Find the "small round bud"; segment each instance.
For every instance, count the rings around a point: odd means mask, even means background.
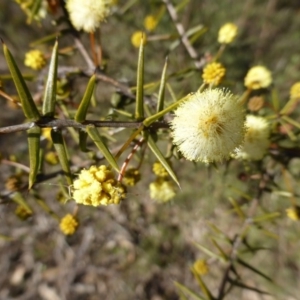
[[[141,174],[139,170],[135,168],[129,168],[125,173],[123,179],[123,183],[127,186],[135,186],[140,179],[141,179]]]
[[[25,59],[24,63],[26,66],[31,68],[35,70],[39,70],[43,68],[46,64],[46,59],[43,53],[39,50],[31,50],[25,54]]]
[[[264,103],[264,98],[261,96],[254,96],[249,99],[248,105],[248,109],[253,112],[258,111],[263,107]]]
[[[15,211],[16,216],[23,221],[27,220],[28,218],[32,216],[32,211],[22,205],[18,205]]]
[[[152,167],[152,170],[153,172],[156,176],[164,178],[169,176],[169,174],[162,164],[159,162],[155,162]]]
[[[70,214],[66,214],[61,220],[59,226],[61,231],[66,235],[73,235],[76,231],[78,227],[79,223],[77,219],[72,215]]]

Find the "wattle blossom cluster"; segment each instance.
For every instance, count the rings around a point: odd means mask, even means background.
[[[185,158],[192,161],[201,161],[207,163],[221,161],[230,157],[230,154],[236,150],[243,142],[245,130],[244,124],[245,114],[243,106],[232,93],[223,89],[208,89],[203,92],[198,92],[191,94],[185,102],[179,106],[175,112],[175,116],[171,123],[173,142]]]

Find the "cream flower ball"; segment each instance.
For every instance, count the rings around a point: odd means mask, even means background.
[[[228,44],[232,42],[235,38],[237,34],[238,30],[238,27],[233,23],[225,23],[220,29],[218,35],[218,42],[222,44]]]
[[[230,155],[236,148],[240,146],[243,141],[245,129],[244,125],[245,115],[243,106],[231,92],[223,89],[208,89],[203,92],[198,92],[190,95],[186,101],[181,104],[175,112],[175,116],[170,125],[172,129],[173,143],[178,146],[179,150],[186,159],[193,161],[201,161],[206,163],[221,161],[230,157]]]
[[[270,133],[270,129],[268,121],[263,117],[251,115],[247,115],[245,124],[246,128],[245,140],[243,145],[237,152],[236,157],[249,160],[258,160],[262,159],[266,152],[270,144],[270,138],[269,140]]]
[[[110,9],[113,4],[113,0],[67,0],[66,5],[70,18],[72,25],[78,30],[83,30],[86,32],[93,32],[99,27],[101,22],[103,22],[110,13]]]
[[[247,88],[254,89],[266,88],[270,86],[272,82],[272,74],[266,67],[259,65],[258,66],[252,67],[248,72],[244,80],[244,83]]]

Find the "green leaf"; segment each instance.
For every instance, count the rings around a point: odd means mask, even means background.
[[[54,117],[52,116],[54,116],[56,97],[56,88],[57,78],[58,56],[58,42],[56,41],[54,45],[51,57],[48,74],[47,80],[46,82],[44,95],[42,112],[44,116]]]
[[[41,131],[40,127],[36,126],[33,127],[27,130],[28,147],[29,151],[29,162],[30,166],[29,179],[29,188],[30,190],[35,182],[37,174],[39,169],[40,153],[40,139]]]
[[[29,23],[30,24],[34,18],[38,13],[38,10],[39,12],[41,6],[42,0],[35,0],[33,3],[32,7],[31,8],[29,19],[28,21]]]
[[[175,109],[184,101],[190,96],[188,95],[179,100],[175,103],[171,104],[170,106],[159,112],[147,118],[143,121],[143,125],[147,127],[151,125],[152,123],[156,121],[162,117],[167,113]]]
[[[178,180],[170,165],[164,156],[159,149],[151,135],[149,135],[147,140],[148,144],[149,147],[154,154],[167,171],[168,172],[170,176],[178,186],[180,189],[180,185]]]
[[[144,74],[144,45],[143,41],[144,37],[142,37],[139,50],[138,62],[137,71],[137,87],[136,98],[135,117],[138,121],[139,120],[144,118],[144,106],[143,108],[144,103],[143,94]]]
[[[177,287],[178,288],[183,292],[185,292],[191,296],[198,300],[208,300],[208,299],[198,295],[194,292],[185,286],[175,281],[174,283]]]
[[[118,172],[120,172],[119,168],[116,161],[114,157],[109,150],[102,140],[102,139],[96,127],[92,125],[88,125],[86,128],[88,134],[93,141],[111,166]]]
[[[231,197],[228,198],[230,202],[234,208],[236,212],[240,217],[243,220],[245,220],[246,217],[244,213],[236,201]]]
[[[60,163],[64,172],[64,174],[69,185],[71,185],[73,181],[71,172],[70,167],[67,151],[63,138],[61,131],[51,129],[51,136],[56,152],[57,152]]]
[[[229,277],[228,276],[228,281],[234,286],[235,286],[245,289],[257,292],[257,293],[262,294],[270,295],[270,293],[263,291],[254,287],[249,286],[239,281],[233,280]]]
[[[84,122],[86,118],[87,112],[93,93],[95,85],[96,79],[95,73],[90,79],[88,83],[87,87],[82,100],[74,118],[76,122]]]
[[[214,245],[219,251],[224,260],[225,261],[227,261],[228,260],[228,256],[226,254],[216,241],[216,240],[212,238],[211,240]]]
[[[193,269],[195,268],[192,268],[193,275],[194,275],[203,293],[206,295],[207,299],[212,300],[214,299],[210,291],[203,280],[202,279],[200,275]]]
[[[273,106],[274,110],[277,112],[278,112],[280,104],[279,97],[278,93],[276,89],[272,89],[271,94],[271,99]]]
[[[157,111],[157,112],[161,112],[159,111],[163,110],[164,106],[165,88],[166,84],[166,72],[168,63],[167,58],[166,58],[164,66],[161,77],[160,86],[158,94]]]
[[[261,222],[271,220],[275,218],[278,218],[281,214],[279,212],[275,212],[273,213],[266,214],[253,218],[254,223],[255,222]]]
[[[22,107],[25,117],[32,121],[36,121],[40,119],[40,115],[31,95],[25,82],[18,67],[17,66],[15,61],[12,55],[9,50],[5,44],[3,44],[3,49],[5,58],[9,68],[11,74],[18,93],[22,106]]]
[[[294,120],[287,116],[282,116],[283,121],[284,120],[288,123],[289,123],[293,125],[299,129],[300,129],[300,123]]]
[[[217,258],[219,260],[223,262],[226,262],[226,258],[225,260],[224,257],[220,255],[216,254],[207,248],[197,243],[194,243],[196,247],[205,253],[209,256],[213,258]]]
[[[16,203],[22,206],[27,210],[32,213],[33,213],[33,211],[27,203],[22,194],[18,192],[14,192],[11,197],[12,200]]]
[[[250,265],[244,261],[239,258],[238,257],[236,261],[240,264],[257,274],[261,276],[267,280],[271,282],[273,282],[273,280],[268,276],[263,273]]]

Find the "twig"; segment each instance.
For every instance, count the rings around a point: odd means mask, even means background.
[[[0,134],[10,133],[22,131],[25,131],[35,126],[38,126],[42,128],[56,128],[61,129],[71,127],[78,129],[85,129],[85,127],[89,125],[93,125],[96,127],[104,127],[109,128],[113,127],[122,128],[139,128],[143,125],[142,122],[132,121],[127,122],[117,121],[105,121],[91,120],[87,120],[83,123],[79,123],[73,120],[69,119],[55,119],[43,118],[36,122],[30,122],[22,124],[9,126],[0,128]],[[168,124],[164,122],[154,122],[149,128],[157,129],[162,128],[169,128]]]
[[[181,41],[187,51],[189,55],[194,61],[194,63],[197,69],[201,69],[203,66],[203,62],[200,62],[199,59],[198,55],[191,43],[190,43],[185,30],[182,24],[182,23],[179,22],[177,13],[175,8],[172,3],[168,0],[162,0],[162,2],[164,2],[166,6],[170,16],[176,27],[178,34],[180,35]]]
[[[259,187],[257,194],[255,198],[251,200],[251,207],[250,205],[248,216],[245,220],[239,232],[240,233],[236,235],[233,240],[233,244],[229,258],[229,264],[226,269],[220,284],[218,296],[217,295],[216,300],[220,300],[224,298],[226,285],[230,278],[229,275],[230,271],[234,269],[234,263],[236,259],[238,254],[238,250],[241,245],[243,241],[243,236],[249,225],[252,224],[252,219],[255,213],[258,206],[259,200],[262,195],[263,192],[267,181],[268,181],[268,176],[267,174],[263,174],[260,182]]]

